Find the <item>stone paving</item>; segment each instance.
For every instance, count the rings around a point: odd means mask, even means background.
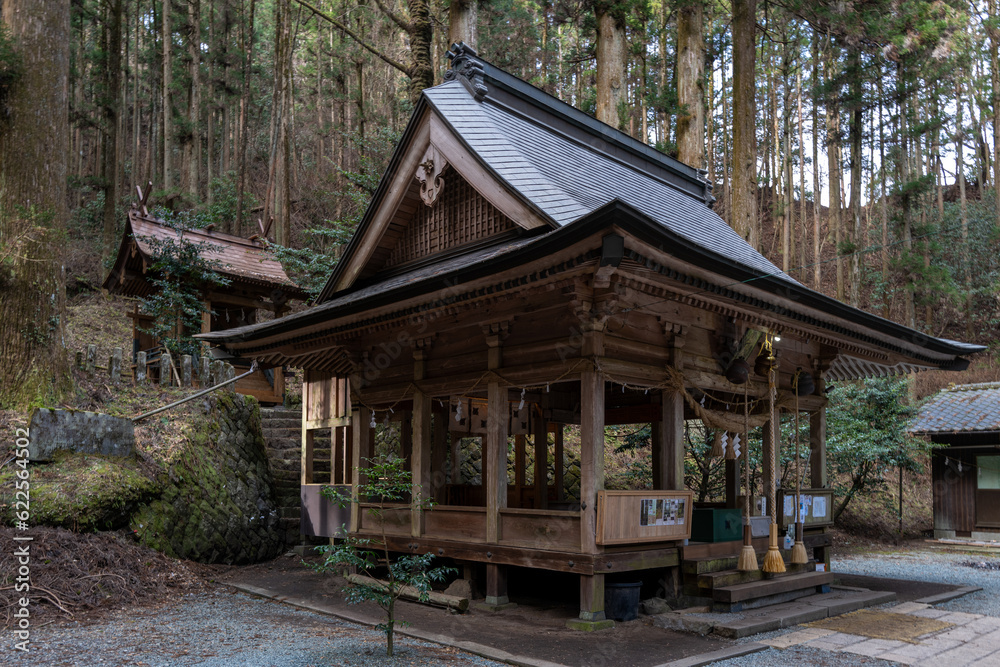
[[[774,648],[783,649],[799,645],[839,653],[861,655],[908,665],[943,667],[983,667],[1000,665],[1000,618],[974,614],[937,609],[928,604],[916,602],[907,602],[888,609],[888,611],[934,619],[950,623],[953,627],[919,636],[916,643],[884,639],[876,639],[818,628],[805,628],[760,642]]]

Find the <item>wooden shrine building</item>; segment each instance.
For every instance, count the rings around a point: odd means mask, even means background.
[[[353,485],[386,422],[401,426],[401,450],[413,474],[415,492],[438,501],[430,511],[402,503],[385,518],[392,550],[431,553],[460,562],[485,564],[487,604],[507,603],[507,568],[517,566],[579,574],[581,623],[603,622],[605,578],[666,568],[682,588],[693,582],[679,577],[681,561],[727,557],[741,542],[691,542],[692,500],[684,485],[684,423],[693,418],[737,433],[745,422],[772,424],[768,380],[753,373],[740,385],[726,378],[736,359],[754,361],[762,341],[773,342],[780,358],[775,409],[793,410],[792,377],[799,368],[811,373],[816,389],[797,402],[812,428],[810,486],[817,497],[826,494],[824,382],[933,369],[962,369],[980,347],[932,338],[846,305],[798,284],[749,246],[709,207],[714,198],[702,172],[671,159],[477,58],[471,49],[457,44],[445,83],[424,91],[368,209],[314,308],[276,320],[200,336],[228,352],[269,365],[305,368],[302,490],[304,531],[335,536],[343,520],[351,532],[378,534],[363,510],[340,515],[318,495],[323,484]],[[605,425],[652,424],[652,475],[649,491],[604,490]],[[330,476],[317,472],[311,437],[318,428],[335,429]],[[831,502],[816,501],[823,511],[807,524],[806,543],[822,562]],[[562,462],[570,433],[579,434],[579,484],[568,495]],[[464,474],[459,443],[471,440],[482,467]],[[740,508],[737,460],[731,463],[726,505]],[[534,470],[523,469],[533,452]]]
[[[951,386],[926,400],[910,428],[912,434],[927,437],[939,447],[932,451],[934,537],[940,539],[957,538],[992,542],[1000,538],[1000,382]]]
[[[130,209],[115,263],[102,286],[112,293],[137,298],[148,297],[154,288],[150,267],[155,258],[157,243],[186,241],[198,245],[200,254],[215,270],[229,280],[228,285],[202,288],[201,295],[204,305],[201,333],[214,332],[258,323],[259,311],[268,311],[279,318],[294,299],[304,300],[306,294],[287,277],[280,263],[267,254],[262,243],[207,229],[177,229],[151,216],[141,202]],[[284,377],[279,367],[259,371],[237,382],[236,390],[240,393],[253,396],[265,403],[282,403],[284,395]],[[153,321],[152,317],[140,311],[137,302],[130,316],[133,321],[133,365],[140,350],[155,355],[161,346],[149,332]]]

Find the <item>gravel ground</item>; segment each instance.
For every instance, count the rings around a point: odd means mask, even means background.
[[[845,556],[832,558],[831,568],[834,573],[854,574],[904,580],[914,580],[983,587],[984,590],[935,606],[942,609],[1000,617],[1000,557],[935,551],[914,550],[914,551]],[[868,667],[889,667],[899,664],[849,653],[838,653],[802,646],[795,646],[787,649],[769,649],[755,654],[713,663],[721,667],[852,667],[859,664]],[[738,641],[743,642],[758,642],[768,640],[800,629],[796,627],[752,636]],[[964,564],[975,563],[975,567]]]
[[[995,568],[1000,567],[1000,557],[980,553],[972,554],[921,550],[915,551],[869,555],[846,556],[832,559],[831,571],[896,579],[938,582],[981,587],[983,590],[937,606],[942,609],[1000,617],[1000,575]],[[971,567],[962,563],[974,563],[977,567]]]
[[[29,653],[14,652],[10,641],[0,663],[62,666],[125,665],[140,667],[167,667],[195,665],[206,667],[394,667],[398,666],[435,667],[445,664],[460,667],[504,667],[499,663],[445,647],[400,637],[396,637],[396,657],[387,659],[383,634],[371,629],[284,605],[218,589],[185,597],[184,601],[158,609],[125,610],[97,623],[57,623],[33,629]],[[16,659],[6,663],[9,655]]]

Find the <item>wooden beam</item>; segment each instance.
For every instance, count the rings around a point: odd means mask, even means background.
[[[422,502],[433,498],[431,462],[431,397],[416,391],[413,401],[412,427],[413,433],[411,458],[412,478],[411,501],[413,509],[411,513],[411,534],[415,537],[422,535],[424,528],[424,513],[421,508]]]
[[[548,425],[542,416],[533,413],[534,425],[533,433],[534,455],[534,509],[546,509],[548,505],[548,480],[547,476],[548,464]]]
[[[823,404],[810,413],[810,483],[813,489],[828,488],[827,469],[826,426],[826,408]],[[817,387],[825,387],[825,380],[821,372],[816,372],[815,383]]]
[[[605,574],[580,575],[580,619],[586,621],[602,621],[606,620],[604,605],[605,589]]]
[[[485,604],[491,606],[500,606],[509,605],[507,571],[507,566],[491,563],[486,564],[486,587]]]
[[[497,543],[502,538],[499,510],[507,508],[507,450],[509,407],[507,389],[496,382],[490,382],[488,386],[487,430],[484,446],[483,458],[484,480],[487,503],[487,526],[486,535],[488,543]]]

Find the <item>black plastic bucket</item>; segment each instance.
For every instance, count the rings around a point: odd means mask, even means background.
[[[605,588],[605,616],[616,621],[629,621],[637,618],[640,599],[641,582],[633,583],[606,583]]]

